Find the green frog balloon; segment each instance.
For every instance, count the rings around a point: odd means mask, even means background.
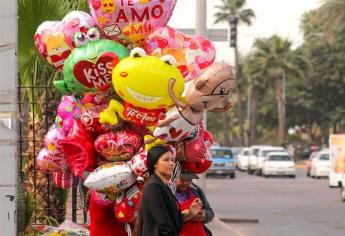
[[[107,90],[111,87],[112,77],[112,69],[123,59],[129,56],[128,50],[122,45],[113,41],[104,39],[100,39],[100,34],[97,28],[93,27],[83,32],[77,32],[73,37],[74,42],[77,47],[72,52],[66,60],[64,64],[63,73],[63,80],[54,81],[54,85],[58,90],[64,94],[70,94],[79,95],[100,93]]]

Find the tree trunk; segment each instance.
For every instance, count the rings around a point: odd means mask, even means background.
[[[278,78],[274,80],[275,84],[275,90],[277,106],[278,118],[278,130],[279,144],[282,145],[285,143],[285,103],[282,92],[282,78]]]
[[[223,138],[223,145],[229,147],[230,147],[231,143],[230,142],[229,131],[230,133],[229,117],[228,112],[224,112],[222,113],[223,123],[223,132],[222,130]]]
[[[238,118],[240,131],[239,144],[240,146],[244,146],[244,128],[243,109],[242,98],[241,91],[242,93],[241,88],[242,81],[241,71],[239,67],[239,55],[237,45],[235,48],[235,60],[236,68],[237,84],[238,94],[237,92],[238,100],[237,102],[238,106],[238,110],[237,114]]]
[[[259,94],[258,88],[254,83],[251,87],[250,107],[249,126],[249,141],[248,146],[249,146],[256,143],[256,133],[257,117],[257,113]]]

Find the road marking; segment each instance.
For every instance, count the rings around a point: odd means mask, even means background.
[[[215,222],[216,220],[218,224],[219,223],[223,225],[225,227],[236,234],[236,235],[241,236],[246,236],[246,235],[239,231],[233,228],[227,224],[223,222],[220,220],[218,219],[220,218],[215,218]]]

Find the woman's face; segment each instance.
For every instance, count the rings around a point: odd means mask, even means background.
[[[173,154],[170,151],[165,153],[160,157],[155,166],[155,172],[161,175],[166,176],[171,176],[173,172],[175,165],[175,158]]]

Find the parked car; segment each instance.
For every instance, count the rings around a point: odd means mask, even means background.
[[[247,171],[249,174],[253,174],[256,170],[258,163],[258,159],[257,161],[258,154],[261,148],[270,147],[272,146],[264,145],[254,145],[250,147],[250,150],[248,160],[248,167]]]
[[[248,167],[248,163],[249,153],[250,149],[248,148],[243,148],[240,154],[238,155],[237,160],[237,168],[242,171],[247,171]]]
[[[316,151],[314,152],[312,152],[309,157],[306,163],[306,173],[307,177],[310,177],[310,173],[312,164],[313,157],[314,158],[316,157],[318,152]]]
[[[237,169],[238,165],[238,157],[241,152],[243,148],[244,147],[231,147],[231,149],[235,162],[235,166]]]
[[[311,177],[313,178],[328,177],[330,170],[330,164],[331,166],[330,157],[330,152],[327,148],[327,150],[323,150],[317,153],[317,154],[312,160],[310,174]]]
[[[270,152],[265,158],[262,170],[262,174],[264,177],[275,176],[273,175],[280,176],[288,176],[292,178],[296,178],[296,169],[295,164],[293,160],[290,155],[286,152]]]
[[[228,147],[211,147],[211,151],[213,160],[213,162],[212,166],[208,169],[207,174],[207,176],[214,175],[219,175],[228,176],[231,178],[235,178],[235,162],[231,149]]]
[[[258,155],[257,159],[257,163],[256,174],[260,176],[261,174],[262,176],[262,170],[265,158],[269,153],[273,152],[286,151],[284,147],[278,146],[273,146],[271,147],[265,147],[260,149]]]

